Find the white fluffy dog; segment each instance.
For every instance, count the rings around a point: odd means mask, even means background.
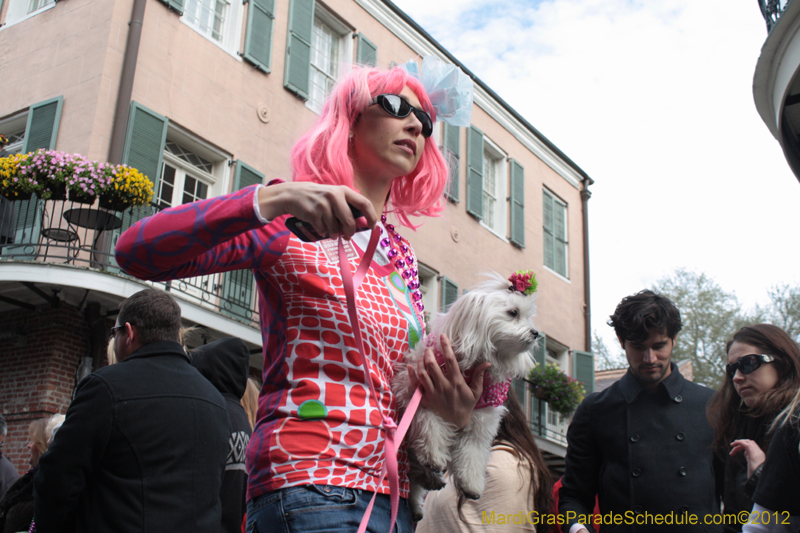
[[[408,365],[415,369],[426,349],[435,343],[438,351],[438,336],[445,333],[450,340],[463,374],[482,362],[488,361],[492,363],[485,377],[484,396],[487,391],[487,381],[491,378],[491,384],[503,384],[512,378],[526,376],[534,364],[531,351],[538,337],[532,321],[536,309],[535,296],[511,289],[509,281],[493,273],[490,279],[454,302],[447,312],[436,316],[431,325],[432,334],[418,343],[397,367],[392,387],[400,405],[404,410],[410,399]],[[441,474],[446,470],[450,472],[450,479],[467,498],[479,499],[484,490],[486,466],[491,445],[506,409],[503,405],[475,408],[468,424],[460,431],[431,411],[420,406],[409,429],[409,456],[411,463],[409,478],[411,485],[410,503],[414,521],[421,519],[424,495],[427,490],[437,490],[445,486]]]

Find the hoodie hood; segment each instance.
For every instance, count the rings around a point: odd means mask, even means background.
[[[246,387],[249,370],[250,353],[248,347],[241,339],[233,337],[227,337],[192,350],[190,354],[191,364],[218,389],[220,393],[230,393],[240,400],[243,395]]]

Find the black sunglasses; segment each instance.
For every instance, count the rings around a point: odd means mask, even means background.
[[[737,369],[743,374],[748,374],[760,368],[763,364],[772,362],[776,359],[774,356],[763,354],[750,354],[742,357],[734,363],[730,363],[726,365],[726,371],[730,379],[733,379]]]
[[[123,325],[118,325],[111,328],[110,329],[110,338],[115,338],[116,332],[117,330],[126,328],[125,327],[124,323]]]
[[[432,135],[433,129],[433,123],[430,115],[426,112],[413,106],[401,96],[393,94],[380,94],[373,98],[369,105],[380,104],[385,111],[396,118],[404,118],[408,116],[413,112],[422,125],[422,132],[423,137],[428,138]]]

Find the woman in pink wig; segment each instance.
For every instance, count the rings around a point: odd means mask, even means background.
[[[385,460],[386,417],[398,423],[399,415],[390,385],[394,365],[424,333],[423,310],[415,255],[409,244],[385,218],[388,213],[401,225],[414,229],[411,217],[437,216],[443,209],[443,196],[448,180],[448,167],[431,134],[437,115],[463,127],[469,125],[471,81],[457,69],[426,57],[419,76],[415,64],[385,71],[355,67],[336,84],[314,127],[299,139],[292,152],[293,181],[249,187],[221,197],[168,209],[137,224],[122,235],[116,249],[117,262],[126,272],[142,279],[164,280],[251,268],[257,284],[264,349],[263,384],[260,392],[257,422],[247,451],[248,483],[248,531],[355,531],[374,492],[378,494],[367,531],[386,532],[390,522],[390,483],[380,480]],[[423,390],[422,403],[459,427],[464,427],[482,390],[483,367],[468,384],[458,372],[444,373],[436,363],[431,352],[413,375]],[[354,300],[369,371],[366,377],[348,313],[335,237],[341,236],[350,270],[355,269],[368,249],[370,231],[380,231],[379,243]],[[400,503],[396,531],[411,532],[405,447],[398,453]],[[446,339],[441,342],[450,368],[456,368],[455,358]],[[373,400],[367,379],[372,382],[378,401]]]

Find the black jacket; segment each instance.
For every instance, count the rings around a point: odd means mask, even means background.
[[[0,499],[0,533],[16,533],[20,531],[28,531],[33,519],[34,508],[33,497],[33,480],[38,467],[35,467],[18,479],[6,492]]]
[[[34,482],[35,516],[38,533],[91,532],[199,532],[218,533],[221,515],[219,495],[230,435],[224,401],[220,394],[189,362],[188,357],[177,342],[160,341],[145,345],[120,363],[98,370],[81,381],[62,425],[47,452],[42,455]]]
[[[200,371],[217,389],[225,398],[230,427],[230,436],[228,453],[220,496],[222,507],[222,531],[229,533],[239,533],[246,509],[247,472],[245,465],[245,453],[251,434],[251,428],[245,412],[240,402],[246,387],[249,370],[250,353],[246,345],[240,338],[228,337],[199,347],[190,353],[192,365]]]
[[[559,494],[559,511],[564,516],[569,510],[579,516],[590,514],[598,494],[601,515],[622,516],[623,524],[601,525],[602,533],[677,531],[691,532],[720,531],[720,526],[704,525],[704,515],[719,513],[724,467],[712,451],[713,431],[706,419],[706,405],[715,391],[685,380],[673,363],[671,373],[659,386],[655,393],[647,394],[630,371],[619,381],[604,391],[590,395],[580,404],[569,427],[565,474]],[[672,512],[673,525],[635,524],[642,512],[667,517]],[[681,516],[687,513],[698,516],[699,524],[680,526]],[[572,524],[581,520],[572,519],[562,526],[562,531],[568,532]]]

